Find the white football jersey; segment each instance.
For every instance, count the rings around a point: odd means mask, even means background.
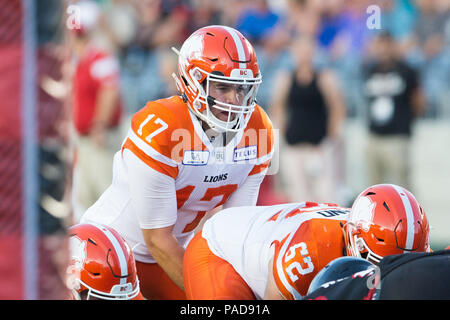
[[[288,299],[295,299],[305,294],[310,282],[319,269],[334,258],[342,256],[344,244],[339,222],[347,220],[349,209],[330,204],[320,204],[309,202],[267,206],[230,208],[219,212],[205,222],[201,235],[206,239],[210,249],[214,254],[230,263],[246,282],[253,291],[257,299],[263,299],[269,273],[273,272],[280,292]],[[274,264],[273,270],[269,270],[269,262],[273,256]]]
[[[239,133],[224,147],[215,147],[204,132],[199,121],[188,109],[187,105],[177,96],[150,102],[133,116],[131,126],[121,150],[114,157],[112,184],[92,207],[82,216],[82,221],[93,221],[111,226],[121,234],[133,249],[136,260],[144,262],[154,262],[146,246],[140,229],[149,229],[166,227],[174,225],[173,233],[184,247],[193,235],[193,231],[207,212],[232,200],[237,191],[248,181],[248,177],[263,175],[269,166],[273,151],[273,135],[271,123],[264,111],[258,105],[254,111],[245,130]],[[257,195],[242,201],[242,205],[255,205]]]

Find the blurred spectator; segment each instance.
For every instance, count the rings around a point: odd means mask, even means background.
[[[274,87],[277,74],[282,70],[290,71],[293,67],[291,61],[287,48],[290,40],[289,36],[279,26],[275,26],[274,28],[266,33],[255,47],[258,58],[258,62],[263,79],[264,79],[258,90],[257,99],[259,105],[270,115],[272,111],[270,107],[272,96],[274,92]],[[272,175],[266,175],[260,187],[260,191],[257,205],[272,205],[287,202],[287,198],[279,187],[279,179]]]
[[[448,89],[448,75],[450,72],[450,51],[448,47],[445,47],[445,28],[446,24],[450,19],[450,4],[448,0],[416,0],[418,15],[414,25],[413,32],[403,47],[403,51],[409,61],[419,68],[421,74],[422,84],[428,103],[426,115],[430,117],[436,117],[439,113],[439,109],[444,102],[446,90]]]
[[[280,135],[287,141],[281,156],[281,172],[286,189],[292,201],[307,201],[329,202],[336,201],[335,189],[339,186],[335,178],[336,165],[340,166],[341,160],[336,147],[339,143],[342,126],[345,116],[345,104],[335,75],[331,70],[321,69],[316,69],[313,62],[316,46],[314,39],[303,36],[294,41],[292,47],[292,54],[295,60],[296,67],[293,72],[280,71],[276,78],[272,105],[271,103],[272,117],[276,127],[280,129]]]
[[[100,14],[99,8],[94,2],[84,1],[77,4],[81,10],[80,28],[74,30],[71,36],[73,48],[77,61],[75,73],[73,80],[73,115],[74,127],[77,134],[76,153],[74,172],[74,207],[76,215],[82,214],[84,210],[94,203],[106,188],[112,183],[112,160],[114,154],[120,146],[121,140],[119,128],[122,110],[119,92],[119,63],[113,55],[99,48],[93,40],[93,32],[98,25]]]
[[[100,19],[99,23],[107,41],[106,48],[111,52],[119,56],[123,53],[122,51],[132,42],[139,30],[136,22],[138,17],[137,9],[135,5],[128,0],[110,0],[103,5],[102,10],[102,19]]]
[[[152,38],[156,34],[158,26],[162,20],[162,9],[161,0],[138,0],[133,2],[133,4],[137,13],[136,26],[136,30],[138,30],[129,46],[130,49],[139,48],[146,49],[148,50],[153,48]]]
[[[250,42],[256,44],[265,36],[268,31],[269,33],[277,23],[280,17],[274,12],[270,8],[267,0],[255,0],[251,2],[251,4],[241,15],[236,24],[235,28],[241,32]]]
[[[257,100],[259,105],[263,107],[266,111],[270,113],[269,107],[274,85],[276,74],[281,70],[290,70],[293,68],[289,53],[287,49],[289,45],[289,40],[282,29],[275,29],[260,39],[259,44],[255,46],[255,50],[258,55],[258,63],[264,80],[258,90]]]
[[[174,81],[171,75],[176,69],[177,57],[175,53],[167,48],[162,48],[142,53],[141,59],[138,59],[137,52],[131,53],[126,57],[123,66],[121,76],[121,89],[123,98],[126,108],[127,116],[131,116],[135,112],[144,106],[148,99],[156,100],[165,96],[173,95],[177,92]]]
[[[369,110],[369,137],[367,147],[367,161],[370,179],[369,184],[388,183],[398,184],[408,189],[412,187],[409,178],[409,150],[413,121],[415,117],[423,113],[424,109],[424,99],[419,84],[419,77],[416,71],[400,60],[396,43],[389,33],[384,32],[379,34],[375,40],[373,48],[373,63],[366,67],[365,75],[364,92],[368,100]]]
[[[320,47],[323,51],[323,56],[321,63],[334,70],[340,82],[346,84],[341,88],[346,100],[347,114],[348,117],[359,116],[364,108],[361,90],[362,77],[361,72],[361,65],[370,36],[372,31],[367,28],[366,24],[368,17],[366,10],[370,3],[368,0],[350,0],[345,2],[339,1],[332,1],[323,7],[322,20],[318,35],[319,42],[322,43]]]
[[[189,22],[189,26],[190,30],[196,30],[202,27],[210,25],[217,25],[222,23],[220,21],[221,17],[219,7],[219,1],[203,0],[191,0],[191,17]]]
[[[335,40],[339,35],[344,28],[346,24],[346,18],[344,14],[345,3],[344,0],[330,0],[322,2],[321,13],[321,21],[318,32],[318,44],[320,47],[329,48],[333,45]]]
[[[390,32],[393,38],[397,41],[401,42],[411,35],[417,15],[417,10],[414,4],[415,0],[378,0],[373,3],[381,8],[381,29]]]
[[[126,113],[129,117],[145,105],[148,100],[155,100],[176,93],[171,74],[176,68],[176,55],[170,50],[171,46],[178,47],[187,36],[189,28],[189,9],[183,5],[172,4],[172,11],[164,13],[164,7],[161,0],[134,1],[137,17],[136,28],[137,32],[133,38],[123,49],[121,53],[121,89]]]
[[[291,39],[285,29],[286,28],[282,22],[282,17],[272,10],[268,0],[259,0],[251,2],[244,7],[236,22],[236,28],[246,36],[254,45],[258,58],[258,63],[262,75],[264,79],[258,90],[257,100],[259,105],[269,113],[270,100],[273,93],[274,79],[279,70],[287,69],[291,69],[290,59],[286,49]],[[264,179],[261,185],[257,205],[269,205],[281,203],[287,200],[285,196],[277,190],[276,181],[273,176],[268,175]]]
[[[417,0],[416,2],[419,10],[419,14],[414,27],[413,39],[410,39],[414,42],[413,44],[419,47],[423,52],[424,58],[431,58],[440,53],[444,43],[443,39],[444,33],[443,34],[445,23],[449,17],[448,8],[442,7],[441,8],[439,0]]]
[[[228,1],[217,1],[217,4],[220,15],[219,20],[219,24],[234,27],[238,24],[238,19],[240,19],[241,15],[246,9],[248,5],[249,0],[230,0]],[[209,0],[212,1],[214,0]]]
[[[298,36],[303,36],[316,37],[318,32],[321,19],[321,8],[320,1],[298,0],[287,0],[287,11],[283,19],[283,23],[291,40]]]
[[[157,30],[157,33],[153,35],[152,43],[156,46],[158,46],[163,48],[166,47],[181,45],[186,38],[190,35],[190,31],[188,24],[190,17],[190,12],[189,7],[180,3],[175,6],[172,9],[164,18],[160,23]],[[162,2],[166,4],[166,1]]]

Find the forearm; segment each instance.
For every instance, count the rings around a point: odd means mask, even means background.
[[[182,267],[183,265],[184,249],[173,235],[165,233],[165,235],[160,234],[158,235],[151,231],[143,229],[144,238],[150,253],[157,263],[178,286],[184,291],[183,274]],[[155,229],[156,233],[158,233],[158,229]]]
[[[275,280],[273,274],[273,258],[272,258],[269,263],[268,268],[268,278],[267,282],[264,296],[264,300],[285,300],[284,296],[280,293],[276,285]]]
[[[173,227],[177,219],[177,205],[174,179],[163,174],[149,167],[128,149],[123,150],[123,157],[128,169],[131,204],[136,213],[142,233],[150,254],[176,284],[183,288],[182,273],[182,265],[184,250],[172,233]]]

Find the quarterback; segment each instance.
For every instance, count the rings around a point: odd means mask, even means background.
[[[185,299],[182,266],[185,247],[206,214],[219,207],[252,206],[256,204],[260,185],[272,159],[274,138],[272,124],[267,115],[255,100],[258,87],[262,80],[253,46],[237,30],[224,26],[208,26],[195,31],[183,44],[179,51],[174,49],[178,55],[178,73],[173,75],[180,95],[149,102],[132,117],[130,128],[121,149],[114,157],[112,184],[82,218],[82,222],[92,221],[107,225],[118,231],[133,249],[142,293],[148,299]]]
[[[429,225],[424,211],[410,192],[396,185],[375,185],[363,191],[357,198],[351,208],[343,208],[333,204],[320,204],[311,202],[293,203],[262,207],[231,208],[219,212],[206,222],[201,232],[197,233],[187,247],[184,259],[184,279],[187,298],[203,300],[218,299],[230,300],[275,299],[300,299],[307,294],[309,286],[315,275],[332,260],[346,255],[366,259],[376,265],[384,256],[414,251],[419,252],[429,251]]]

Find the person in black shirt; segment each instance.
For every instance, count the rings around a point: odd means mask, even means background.
[[[286,189],[291,201],[301,201],[308,199],[319,202],[327,201],[338,202],[336,192],[340,182],[336,175],[343,171],[339,167],[343,162],[340,156],[342,151],[342,143],[340,135],[346,114],[346,108],[336,75],[330,70],[316,68],[313,60],[315,53],[316,45],[315,40],[306,36],[302,36],[292,42],[291,53],[296,66],[292,72],[282,71],[276,77],[270,109],[272,118],[276,127],[280,130],[280,135],[284,144],[281,145],[281,173]]]
[[[424,99],[419,83],[419,77],[416,71],[405,63],[401,61],[397,53],[396,43],[387,32],[381,32],[374,40],[373,44],[374,62],[365,69],[364,93],[368,103],[369,133],[367,155],[367,160],[370,184],[385,183],[394,183],[407,188],[411,188],[408,177],[409,173],[409,147],[414,119],[423,112],[424,104]]]

